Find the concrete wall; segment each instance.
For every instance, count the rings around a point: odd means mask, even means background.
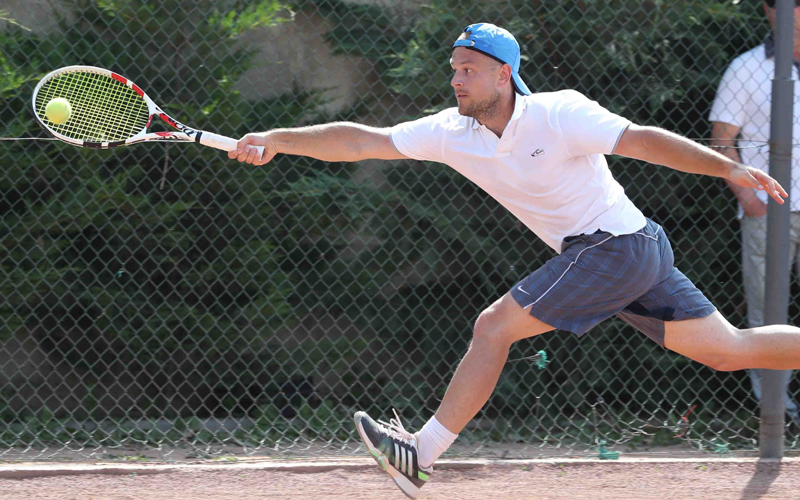
[[[48,2],[33,0],[0,0],[0,10],[6,11],[10,17],[23,26],[36,33],[44,34],[56,28],[57,24],[54,9],[59,8],[57,2],[52,4]],[[4,21],[0,21],[0,30],[8,23]]]
[[[295,87],[311,90],[324,90],[328,102],[324,107],[326,111],[335,112],[353,104],[359,97],[367,92],[372,82],[376,80],[371,62],[363,58],[345,55],[333,55],[331,49],[325,42],[324,37],[333,27],[330,22],[310,12],[298,12],[293,22],[274,27],[254,30],[243,35],[242,42],[259,48],[252,67],[244,75],[236,85],[246,99],[253,99],[277,96],[290,91]]]

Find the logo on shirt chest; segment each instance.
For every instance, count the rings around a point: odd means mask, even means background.
[[[541,156],[545,154],[545,151],[542,149],[537,149],[530,155],[533,157]]]

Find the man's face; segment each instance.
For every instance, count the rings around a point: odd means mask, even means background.
[[[451,83],[454,89],[458,103],[458,110],[461,115],[473,117],[479,119],[491,117],[499,111],[501,100],[501,83],[503,79],[501,73],[504,65],[488,56],[464,47],[455,47],[450,61],[453,72]]]
[[[794,43],[796,44],[800,43],[800,6],[798,6],[793,9],[794,17]],[[765,13],[769,23],[773,30],[774,31],[776,24],[777,8],[771,8],[765,4],[764,7]]]

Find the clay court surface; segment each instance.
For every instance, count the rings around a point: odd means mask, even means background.
[[[55,462],[26,464],[14,463],[0,464],[0,499],[129,500],[150,499],[167,500],[228,499],[248,500],[263,499],[306,499],[401,500],[406,498],[371,459],[354,458],[314,462],[257,460],[224,464],[207,462],[174,464],[78,463],[62,464]],[[482,499],[591,499],[595,500],[646,499],[732,499],[795,500],[800,498],[800,459],[790,458],[781,462],[750,459],[691,460],[545,461],[451,461],[441,464],[419,498],[430,500]]]

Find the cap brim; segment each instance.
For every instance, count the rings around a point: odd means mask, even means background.
[[[528,88],[526,84],[523,82],[518,73],[512,73],[512,79],[516,92],[522,95],[531,95],[532,93]]]

